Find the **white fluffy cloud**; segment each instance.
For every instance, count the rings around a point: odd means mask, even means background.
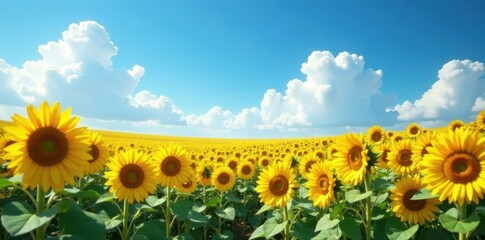
[[[130,69],[115,68],[112,58],[117,55],[118,50],[104,27],[93,21],[86,21],[78,24],[71,24],[67,30],[62,33],[62,38],[39,46],[40,59],[27,61],[19,68],[8,65],[5,60],[0,59],[0,80],[6,88],[0,90],[0,101],[4,104],[17,105],[21,103],[32,103],[37,104],[43,100],[54,101],[59,101],[64,105],[73,107],[79,115],[104,119],[138,120],[143,121],[147,119],[160,119],[165,123],[177,124],[184,123],[180,120],[182,112],[172,104],[170,100],[163,96],[157,96],[147,91],[135,93],[133,91],[140,81],[145,71],[143,67],[135,65]]]
[[[434,119],[449,120],[457,118],[461,119],[471,114],[471,111],[479,111],[485,108],[485,104],[483,96],[485,92],[485,67],[483,63],[466,60],[453,60],[443,65],[438,74],[438,80],[433,84],[431,88],[424,93],[421,98],[413,102],[407,101],[397,105],[392,110],[399,113],[398,119],[404,121]]]

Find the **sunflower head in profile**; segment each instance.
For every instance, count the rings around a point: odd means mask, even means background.
[[[134,150],[136,149],[129,149],[122,152],[117,152],[106,165],[108,169],[104,174],[106,180],[105,185],[109,187],[109,191],[113,193],[117,199],[122,200],[126,199],[130,203],[144,201],[151,193],[155,192],[158,183],[157,178],[156,168],[153,164],[148,155],[143,152]]]
[[[379,166],[381,168],[388,168],[388,161],[387,157],[390,151],[391,145],[389,142],[386,142],[382,144],[376,150],[380,152],[380,155],[377,161],[377,166]]]
[[[191,162],[188,158],[187,153],[185,149],[178,145],[170,145],[165,147],[162,147],[152,155],[154,162],[157,167],[158,175],[161,186],[173,187],[180,183],[187,181],[187,180],[193,176],[191,175],[192,171]]]
[[[5,134],[1,137],[0,138],[0,159],[5,153],[4,149],[10,145],[14,143],[15,143],[12,139],[12,138],[7,135],[9,134]]]
[[[90,151],[88,152],[91,156],[91,159],[87,161],[89,164],[85,171],[86,171],[86,174],[95,173],[100,172],[105,166],[105,165],[108,161],[109,152],[108,148],[100,134],[93,132],[89,132],[91,146],[90,144]]]
[[[69,108],[62,112],[59,102],[55,102],[51,107],[47,102],[43,102],[38,109],[31,105],[27,105],[27,119],[15,113],[12,118],[14,126],[5,128],[13,143],[4,149],[6,153],[4,157],[10,160],[8,167],[10,169],[14,169],[14,175],[24,174],[22,180],[22,185],[26,188],[34,189],[38,185],[46,192],[50,187],[55,190],[62,190],[66,182],[70,184],[74,184],[74,176],[83,176],[84,170],[88,165],[88,160],[92,158],[88,153],[90,149],[89,138],[85,133],[85,128],[75,128],[80,121],[80,117],[70,117],[71,109]]]
[[[413,174],[417,171],[416,167],[417,165],[413,158],[412,147],[412,141],[408,139],[394,143],[389,152],[387,156],[388,161],[388,165],[391,170],[398,175],[406,175]]]
[[[385,132],[383,128],[380,126],[377,125],[373,126],[368,129],[366,137],[369,142],[371,143],[378,144],[382,142],[385,138]]]
[[[425,187],[418,175],[414,177],[406,177],[401,179],[396,182],[396,187],[392,189],[390,198],[391,202],[390,205],[396,216],[400,218],[402,222],[407,222],[411,224],[417,224],[424,225],[426,221],[432,221],[436,214],[440,209],[436,206],[440,204],[438,198],[415,200],[410,200],[417,192]]]
[[[485,110],[482,110],[477,116],[476,120],[476,124],[478,128],[484,130],[485,128]]]
[[[309,199],[313,202],[314,206],[317,206],[321,208],[325,208],[329,206],[332,200],[335,199],[334,190],[336,184],[335,179],[331,170],[329,163],[319,162],[312,165],[310,172],[306,176],[307,180],[306,185],[307,190],[308,188],[308,195]]]
[[[202,161],[198,163],[196,170],[196,176],[197,182],[206,187],[211,185],[211,177],[213,173],[214,166],[213,166],[212,162],[208,161]]]
[[[298,183],[296,179],[296,175],[290,165],[284,162],[277,162],[270,164],[267,169],[263,169],[258,178],[256,185],[256,191],[259,195],[260,201],[269,206],[276,207],[282,207],[286,206],[287,202],[293,198],[295,192],[294,188],[298,187]]]
[[[211,177],[212,185],[216,187],[217,190],[222,191],[227,191],[233,188],[234,185],[236,180],[236,177],[233,171],[229,167],[222,165],[221,165],[214,170],[214,172]]]
[[[452,120],[448,125],[448,129],[454,131],[457,129],[461,128],[465,126],[465,123],[461,120]]]
[[[242,179],[247,180],[252,179],[255,173],[255,167],[251,162],[247,161],[243,161],[239,163],[237,170],[237,175]]]
[[[312,167],[315,163],[320,162],[320,160],[314,155],[307,155],[303,157],[302,157],[300,162],[298,168],[300,175],[306,178],[306,176],[310,171]]]
[[[422,134],[417,137],[415,142],[412,145],[412,158],[415,165],[419,171],[420,167],[424,155],[428,154],[427,147],[433,146],[432,145],[432,141],[437,138],[437,132],[435,131],[426,131],[428,132]]]
[[[454,131],[450,130],[448,132],[441,134],[432,142],[432,146],[426,148],[428,152],[423,158],[421,165],[421,172],[423,176],[423,182],[432,193],[438,195],[441,202],[447,199],[451,203],[457,203],[461,205],[472,202],[478,204],[485,191],[485,138],[481,136],[479,132],[459,128]]]
[[[367,172],[368,161],[370,160],[367,147],[363,140],[363,136],[350,133],[349,134],[343,135],[336,144],[337,153],[334,154],[334,159],[332,162],[333,166],[336,171],[338,178],[341,180],[342,184],[347,184],[356,185],[360,184],[363,180]]]

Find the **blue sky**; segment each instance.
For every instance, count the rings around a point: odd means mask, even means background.
[[[0,84],[5,86],[0,92],[0,118],[9,119],[12,112],[26,112],[23,108],[27,103],[38,104],[43,100],[60,101],[62,106],[72,106],[74,113],[83,117],[83,123],[93,128],[155,133],[169,135],[218,137],[293,137],[334,135],[347,131],[364,131],[372,125],[379,124],[388,129],[402,129],[410,122],[417,122],[425,126],[442,125],[453,119],[472,120],[485,106],[485,26],[485,2],[477,1],[284,1],[86,1],[74,4],[62,1],[11,1],[0,8],[0,26],[2,38],[0,45]]]

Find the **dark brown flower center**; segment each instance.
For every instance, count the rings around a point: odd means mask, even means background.
[[[268,159],[264,159],[261,161],[261,165],[265,167],[269,165],[269,160]]]
[[[350,167],[354,170],[358,170],[362,167],[363,163],[362,162],[362,158],[361,154],[363,150],[362,148],[358,146],[355,146],[351,148],[348,155],[348,162]]]
[[[317,184],[321,194],[327,194],[329,191],[329,179],[327,175],[325,174],[324,174],[319,177]]]
[[[162,160],[161,165],[161,170],[164,175],[171,177],[177,175],[181,170],[181,163],[179,159],[173,156],[169,156]]]
[[[323,157],[323,152],[317,152],[316,155],[318,158],[322,160],[324,156]]]
[[[387,164],[388,160],[387,157],[389,152],[391,151],[387,149],[385,149],[382,154],[382,158],[381,158],[383,162],[386,162]]]
[[[419,128],[415,126],[411,127],[409,131],[411,135],[417,135],[419,132]]]
[[[128,164],[124,166],[123,166],[120,172],[119,177],[120,180],[124,187],[133,189],[138,187],[142,185],[144,180],[144,173],[143,169],[139,166],[135,164]]]
[[[428,147],[433,146],[430,144],[426,144],[428,145],[424,146],[421,152],[421,156],[424,157],[424,155],[430,153],[425,149]]]
[[[478,176],[481,171],[481,166],[477,159],[473,156],[467,153],[459,153],[457,154],[452,154],[445,159],[443,166],[445,176],[451,181],[455,183],[466,183],[474,181]]]
[[[230,177],[227,173],[223,172],[221,173],[217,176],[217,180],[219,184],[224,185],[225,185],[230,182]]]
[[[371,140],[374,142],[379,142],[382,138],[382,134],[378,131],[374,132],[373,132],[371,136]]]
[[[192,186],[193,182],[190,180],[187,181],[182,184],[183,189],[184,188],[190,188]]]
[[[33,161],[42,166],[52,166],[61,162],[67,156],[68,150],[68,141],[63,133],[59,129],[52,127],[43,127],[38,129],[32,133],[27,141],[27,150],[30,157]]]
[[[250,166],[245,165],[245,167],[244,165],[241,169],[241,172],[245,175],[249,175],[252,171]]]
[[[92,159],[87,161],[90,163],[92,163],[96,161],[97,159],[98,161],[99,155],[99,150],[97,146],[93,144],[91,144],[91,148],[88,152],[92,157]]]
[[[403,202],[403,204],[406,208],[407,209],[411,211],[418,211],[424,208],[426,204],[426,200],[425,199],[417,200],[411,200],[411,199],[418,190],[412,189],[410,190],[408,190],[404,195],[402,200]]]
[[[408,149],[404,149],[400,151],[399,151],[396,157],[396,161],[399,165],[404,166],[408,166],[412,164],[411,155],[412,157],[412,152]]]
[[[230,168],[234,170],[237,169],[237,162],[235,161],[230,161],[228,165]]]
[[[286,194],[289,188],[289,184],[287,178],[283,176],[279,175],[274,177],[270,180],[269,187],[270,192],[274,195],[279,196]]]
[[[308,161],[305,165],[305,171],[308,172],[309,172],[313,164],[316,163],[315,161],[311,160],[312,161]]]

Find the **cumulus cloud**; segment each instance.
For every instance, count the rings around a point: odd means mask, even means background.
[[[436,119],[447,120],[464,118],[470,114],[470,111],[478,111],[485,108],[484,98],[483,97],[485,90],[485,67],[483,63],[479,62],[473,62],[469,60],[453,60],[443,65],[438,74],[438,80],[423,94],[421,98],[413,102],[407,101],[397,105],[391,110],[399,113],[398,119],[402,121]]]
[[[32,103],[37,104],[44,100],[52,101],[60,101],[63,105],[72,106],[78,115],[103,119],[113,119],[146,121],[148,119],[161,119],[163,123],[180,124],[184,123],[181,119],[182,112],[165,96],[156,96],[148,91],[134,92],[134,88],[137,86],[144,74],[145,70],[142,66],[136,65],[128,69],[115,67],[111,58],[117,55],[118,49],[111,40],[109,34],[103,26],[93,21],[87,21],[77,24],[71,24],[67,30],[62,33],[62,38],[56,41],[52,41],[38,47],[40,59],[27,61],[19,68],[10,65],[4,60],[0,59],[0,80],[6,88],[0,89],[0,100],[3,104],[18,105],[22,103]]]

